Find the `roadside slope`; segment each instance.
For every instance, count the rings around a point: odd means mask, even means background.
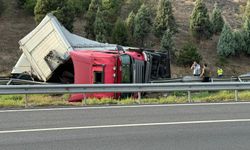
[[[0,40],[0,64],[1,66],[0,71],[0,75],[6,74],[10,72],[12,68],[13,67],[20,56],[21,55],[21,51],[19,51],[19,48],[18,41],[28,33],[35,27],[35,23],[33,17],[28,15],[23,11],[17,8],[17,1],[15,0],[3,0],[4,5],[5,9],[1,17],[0,18],[0,31],[1,35]]]
[[[28,33],[35,28],[35,24],[33,16],[28,15],[22,10],[17,7],[17,0],[2,0],[6,8],[1,17],[0,18],[0,34],[1,32],[0,41],[0,75],[8,75],[17,61],[21,54],[21,52],[18,47],[18,41]],[[190,35],[188,30],[189,28],[189,18],[194,6],[194,0],[174,0],[173,3],[174,14],[179,27],[179,33],[177,33],[174,40],[177,50],[181,48],[187,41],[196,42]],[[240,18],[241,6],[245,6],[246,0],[204,0],[210,12],[212,11],[214,3],[217,2],[219,6],[223,7],[223,14],[224,18],[228,21],[233,28],[237,28],[241,27],[241,16]],[[199,51],[203,57],[203,61],[209,64],[215,75],[216,66],[219,59],[216,52],[216,48],[219,36],[214,36],[212,39],[198,43]],[[245,73],[250,71],[250,64],[249,57],[243,56],[236,56],[238,57],[229,58],[227,62],[223,68],[226,75],[237,75]],[[171,68],[173,77],[189,75],[192,73],[189,67],[185,68],[172,64],[172,68]],[[83,28],[84,24],[84,19],[77,19],[74,25],[75,27],[75,33],[84,36]],[[159,48],[160,42],[159,40],[152,36],[149,36],[147,40],[150,43],[156,43],[154,48]],[[157,2],[154,0],[143,0],[147,3],[155,10]],[[122,12],[122,18],[125,18],[127,13],[126,8],[128,6],[123,6]]]

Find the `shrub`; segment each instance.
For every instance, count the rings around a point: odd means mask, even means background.
[[[245,47],[244,51],[248,56],[250,53],[250,20],[248,19],[246,19],[244,25],[243,30],[244,28],[244,34],[243,35]]]
[[[196,0],[194,9],[193,10],[190,20],[190,29],[192,36],[196,38],[197,39],[208,39],[212,36],[211,32],[212,33],[211,23],[210,23],[208,11],[204,2],[202,1],[204,0]]]
[[[185,44],[180,51],[177,57],[177,63],[180,65],[189,66],[195,61],[200,62],[202,60],[202,56],[198,53],[198,50],[196,46],[190,42],[186,44]]]
[[[113,43],[115,43],[121,45],[128,45],[128,33],[125,23],[119,18],[118,18],[115,24],[115,26],[112,33],[112,37]]]
[[[102,0],[102,10],[106,10],[110,12],[111,12],[112,17],[116,17],[114,18],[109,18],[112,19],[116,19],[117,13],[119,12],[122,5],[123,0]]]
[[[26,1],[27,0],[18,0],[17,3],[19,8],[22,8],[24,5]]]
[[[38,0],[36,5],[35,8],[35,20],[38,25],[44,17],[45,17],[47,13],[53,13],[57,18],[68,30],[73,31],[73,24],[75,16],[74,10],[72,6],[68,4],[68,1],[66,0]]]
[[[131,11],[135,12],[136,13],[139,9],[142,4],[142,0],[127,0],[127,2],[129,6],[128,10]]]
[[[99,32],[96,36],[96,41],[104,43],[108,42],[107,41],[107,40],[104,34]]]
[[[167,29],[164,34],[161,40],[161,46],[160,50],[163,52],[170,52],[171,55],[174,56],[174,43],[172,38],[173,34],[170,30],[171,29]]]
[[[94,24],[94,31],[96,36],[96,40],[100,42],[107,42],[107,40],[105,36],[106,34],[105,23],[103,17],[103,15],[99,8],[98,8],[95,21]]]
[[[224,24],[224,20],[221,13],[221,10],[218,8],[217,3],[215,3],[211,18],[212,27],[213,29],[213,33],[220,33],[222,31]]]
[[[171,0],[160,0],[158,6],[157,14],[155,19],[153,27],[154,29],[155,35],[158,37],[162,37],[162,36],[167,29],[171,29],[169,30],[174,33],[175,32],[177,31],[177,26],[173,13],[172,9],[172,5],[170,1]]]
[[[148,33],[149,33],[151,28],[150,29],[151,25],[151,16],[149,8],[144,4],[143,4],[138,11],[138,12],[135,17],[135,21],[134,38],[138,41],[140,46],[143,46],[144,44],[144,39]]]
[[[23,9],[30,14],[34,15],[34,10],[37,0],[18,0],[17,3],[18,3],[18,7]]]
[[[26,11],[30,14],[34,15],[34,9],[37,2],[37,0],[26,0],[23,6],[23,7],[25,10]]]
[[[79,16],[88,10],[90,4],[90,0],[69,0],[69,2],[75,10],[76,14]]]
[[[245,32],[241,30],[237,30],[233,32],[233,34],[235,42],[235,54],[240,54],[241,52],[245,52],[246,48],[247,50],[246,46],[245,37]]]
[[[231,55],[235,55],[235,51],[236,45],[235,38],[231,28],[229,25],[230,24],[225,23],[221,34],[219,40],[217,47],[217,52],[220,56],[227,57]]]
[[[128,33],[128,43],[131,45],[135,44],[134,43],[134,37],[133,39],[134,34],[135,20],[135,15],[133,11],[131,11],[125,22],[126,24],[127,29]]]
[[[86,20],[85,31],[87,35],[88,38],[95,39],[95,35],[94,28],[93,24],[94,24],[96,17],[96,13],[98,9],[99,5],[99,0],[91,0],[91,2],[88,9],[86,16]]]
[[[246,22],[246,20],[250,19],[250,0],[247,0],[247,4],[245,8],[245,10],[243,16],[243,18]]]
[[[106,35],[105,33],[106,38],[110,40],[111,35],[112,37],[112,32],[111,32],[113,29],[118,16],[122,5],[122,0],[102,0],[101,9],[103,16],[103,21],[105,22],[104,26],[105,24]]]
[[[0,15],[1,15],[4,9],[4,6],[2,0],[0,0]]]

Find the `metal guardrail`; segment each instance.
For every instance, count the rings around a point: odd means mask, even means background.
[[[186,77],[178,78],[167,79],[155,80],[151,81],[151,83],[173,83],[194,82],[200,82],[203,80],[199,77],[189,76],[184,76]],[[211,78],[211,82],[238,82],[236,81],[241,82],[246,82],[250,81],[250,77],[240,77],[230,76],[232,77],[227,76],[229,77],[217,78],[213,77]]]
[[[160,92],[183,91],[207,91],[230,90],[250,90],[250,82],[229,82],[213,83],[168,83],[146,84],[83,84],[79,85],[75,84],[53,85],[0,85],[0,94],[52,94],[75,93],[88,93],[109,92],[122,92],[120,93],[127,92]]]
[[[14,78],[0,77],[0,85],[31,85],[48,84],[55,84],[53,83],[41,82],[29,80],[19,79]],[[165,79],[157,80],[153,80],[149,83],[186,83],[201,82],[201,78],[192,76],[184,76],[186,77],[178,78]],[[237,77],[231,76],[231,77],[224,78],[226,77],[220,78],[211,78],[211,82],[246,82],[250,81],[250,77]]]

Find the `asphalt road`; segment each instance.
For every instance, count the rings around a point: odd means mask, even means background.
[[[173,105],[151,106],[124,107],[77,108],[48,109],[40,110],[0,110],[0,150],[250,150],[250,103],[238,103],[236,104],[228,104],[212,105],[208,104],[196,105]]]

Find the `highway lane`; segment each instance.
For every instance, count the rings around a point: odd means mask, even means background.
[[[105,108],[83,109],[79,108],[66,110],[18,111],[8,112],[10,111],[0,111],[0,150],[6,150],[25,149],[29,150],[38,149],[56,149],[60,150],[77,149],[92,149],[96,150],[103,149],[111,150],[120,149],[118,150],[143,149],[149,150],[156,149],[186,150],[203,149],[223,149],[227,150],[234,149],[249,149],[250,145],[250,104],[246,103],[245,104],[225,105],[206,105],[152,106],[129,108],[124,107],[118,108]]]

